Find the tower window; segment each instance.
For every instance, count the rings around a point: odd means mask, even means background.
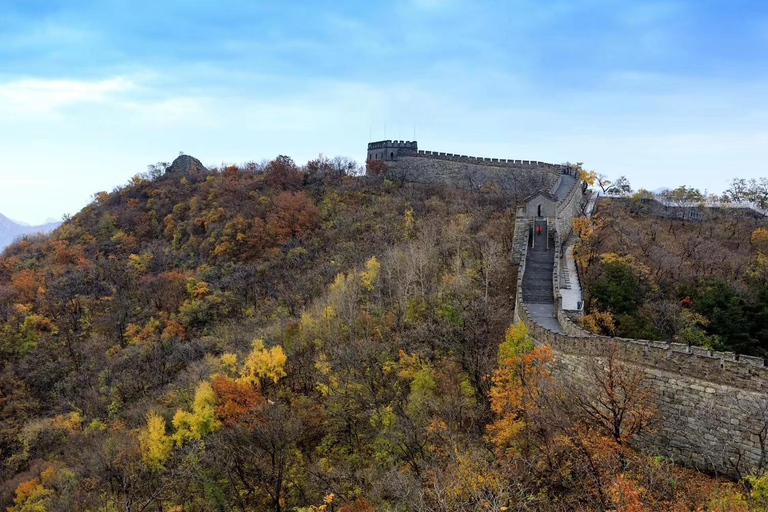
[[[538,217],[541,217],[542,210],[542,206],[540,203],[538,206]]]
[[[392,151],[390,154],[390,160],[394,160],[394,154]]]

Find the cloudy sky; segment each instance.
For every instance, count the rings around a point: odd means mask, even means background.
[[[0,213],[32,223],[78,211],[97,190],[110,190],[157,161],[170,161],[182,151],[210,164],[236,163],[288,154],[301,163],[321,153],[363,159],[368,138],[417,138],[422,149],[492,157],[532,159],[554,162],[578,161],[610,176],[626,175],[635,186],[654,188],[687,184],[720,192],[732,176],[754,177],[768,174],[768,4],[751,0],[640,1],[636,0],[471,0],[313,1],[3,0],[0,12]]]

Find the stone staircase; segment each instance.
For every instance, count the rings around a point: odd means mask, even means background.
[[[554,299],[552,278],[555,253],[553,241],[546,242],[549,236],[546,221],[536,221],[532,236],[528,247],[522,293],[523,302],[527,304],[554,304]],[[536,232],[538,227],[542,228],[542,235]]]
[[[572,289],[570,273],[564,258],[561,258],[560,265],[560,288],[566,290],[570,290]]]

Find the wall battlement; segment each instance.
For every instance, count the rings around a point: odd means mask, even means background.
[[[413,156],[425,158],[444,160],[461,163],[489,166],[526,168],[538,168],[555,172],[559,172],[565,169],[565,165],[548,163],[532,160],[505,159],[499,158],[479,157],[436,151],[419,150],[417,141],[389,140],[369,142],[367,160],[396,161],[399,156]]]
[[[536,190],[547,189],[551,187],[559,175],[572,172],[572,168],[567,165],[554,164],[531,160],[526,160],[480,157],[444,152],[419,150],[417,141],[383,140],[368,143],[366,162],[379,161],[386,163],[386,178],[398,182],[438,183],[473,190],[495,190],[505,195],[513,197],[516,202],[521,200]]]
[[[483,157],[479,157],[432,151],[418,150],[417,156],[422,157],[447,160],[463,163],[498,166],[501,167],[522,167],[541,168],[545,170],[554,170],[559,171],[564,167],[559,164],[554,164],[531,160],[521,160]]]

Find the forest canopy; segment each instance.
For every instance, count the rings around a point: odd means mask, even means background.
[[[516,205],[493,189],[462,191],[435,186],[388,182],[380,171],[361,176],[352,160],[319,158],[299,167],[286,156],[264,163],[167,174],[162,164],[111,192],[95,193],[93,202],[49,236],[25,238],[0,255],[0,504],[10,511],[273,510],[368,512],[374,510],[736,510],[735,506],[766,506],[766,483],[758,477],[741,488],[633,451],[631,439],[654,422],[654,398],[642,392],[642,377],[617,362],[607,371],[594,367],[596,388],[633,390],[632,399],[599,392],[588,403],[558,383],[547,370],[553,355],[546,347],[535,347],[524,326],[511,324],[517,269],[509,264]],[[610,255],[603,225],[596,227],[593,291],[596,307],[615,315],[620,329],[652,329],[634,318],[659,294],[681,295],[667,288],[663,273],[638,255]],[[719,336],[712,306],[692,289],[693,311],[711,323],[700,328],[702,336]],[[620,400],[624,405],[606,420],[595,419],[594,406]],[[735,287],[733,298],[716,290],[708,296],[738,305],[742,292],[732,280],[723,283]],[[743,257],[759,262],[752,248],[768,239],[756,231]],[[763,343],[747,323],[745,344]]]

